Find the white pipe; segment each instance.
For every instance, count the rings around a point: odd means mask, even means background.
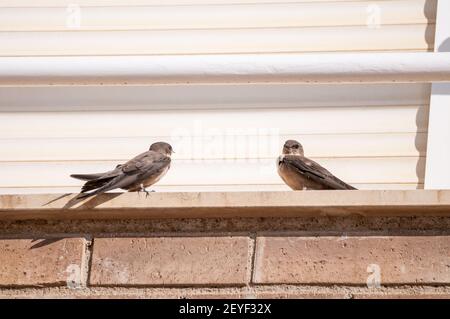
[[[0,57],[0,85],[97,85],[102,84],[117,85],[184,83],[302,83],[403,82],[450,82],[450,52],[442,53],[368,53],[324,54],[256,54],[228,55],[178,55],[156,56],[91,56],[47,57]]]
[[[450,189],[450,170],[448,166],[450,162],[450,128],[449,124],[450,118],[450,83],[437,83],[431,85],[431,93],[429,109],[429,115],[425,175],[424,189]],[[437,14],[435,38],[435,50],[441,52],[450,52],[450,1],[439,0]]]

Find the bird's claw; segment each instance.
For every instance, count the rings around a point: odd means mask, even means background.
[[[149,194],[155,192],[155,190],[151,190],[149,191],[145,190],[146,195],[146,199],[149,195]]]

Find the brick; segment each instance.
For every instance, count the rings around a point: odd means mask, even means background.
[[[248,282],[247,273],[249,254],[249,239],[245,237],[156,237],[152,238],[98,238],[94,239],[90,285],[219,285],[243,285]]]
[[[74,278],[79,285],[82,265],[82,261],[84,250],[84,239],[80,238],[67,238],[54,241],[53,239],[44,245],[39,245],[40,241],[35,241],[31,239],[0,239],[0,286],[29,286],[52,285],[65,285]]]
[[[369,278],[376,278],[373,272],[379,270],[381,285],[388,284],[450,284],[450,236],[396,236],[394,237],[263,237],[257,238],[254,276],[252,280],[256,283],[329,284],[347,284],[366,285]]]

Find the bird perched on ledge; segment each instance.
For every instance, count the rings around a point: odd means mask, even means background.
[[[339,179],[319,164],[305,157],[303,148],[301,144],[294,140],[287,140],[284,145],[282,155],[277,159],[278,173],[285,183],[294,190],[322,190],[326,189],[339,190],[354,190],[355,188]]]
[[[72,174],[71,177],[78,179],[87,181],[83,186],[81,192],[77,198],[80,199],[103,193],[107,191],[119,188],[130,191],[142,191],[148,194],[146,187],[152,185],[161,179],[167,172],[170,167],[171,157],[173,150],[170,144],[163,142],[158,142],[152,144],[147,152],[141,154],[126,162],[125,164],[117,165],[115,169],[107,172],[94,174]]]

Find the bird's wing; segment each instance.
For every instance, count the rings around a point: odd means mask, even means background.
[[[124,188],[137,183],[146,179],[153,174],[170,165],[170,158],[162,154],[152,151],[148,151],[130,160],[118,168],[118,173],[114,176],[102,179],[100,187],[95,187],[98,180],[89,181],[83,186],[82,193],[84,193],[80,198],[102,193],[117,188]],[[96,190],[90,193],[86,193],[85,192],[96,188]]]
[[[335,176],[319,164],[314,161],[302,156],[285,155],[282,160],[284,163],[292,168],[300,174],[305,176],[305,177],[323,185],[331,189],[355,189],[354,187],[344,182]]]
[[[115,176],[118,171],[117,169],[122,165],[117,165],[115,169],[110,171],[101,173],[83,174],[71,174],[70,177],[85,181],[95,180],[96,179],[105,178],[113,176]]]

